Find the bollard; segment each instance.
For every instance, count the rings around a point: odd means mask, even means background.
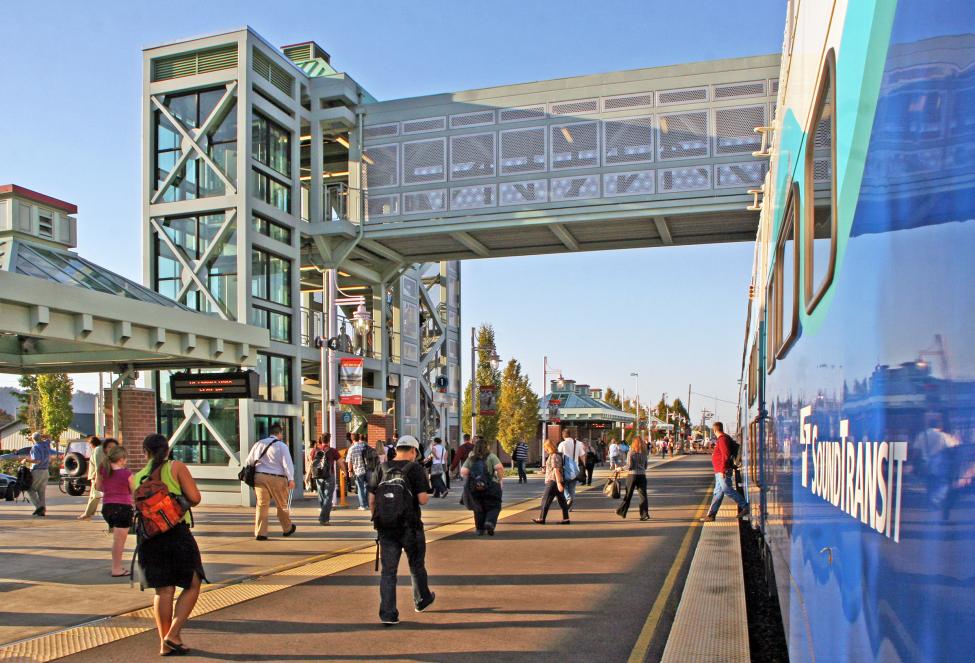
[[[346,472],[339,472],[339,505],[343,507],[347,506],[346,495]]]

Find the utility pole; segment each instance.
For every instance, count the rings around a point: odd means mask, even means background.
[[[477,411],[479,406],[477,398],[476,387],[476,371],[475,366],[476,342],[475,340],[476,328],[472,326],[471,331],[471,409],[471,436],[472,442],[476,436]]]

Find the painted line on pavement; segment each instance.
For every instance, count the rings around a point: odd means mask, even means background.
[[[690,525],[686,531],[677,553],[637,639],[627,663],[643,663],[646,659],[649,649],[665,607],[673,592],[680,569],[684,564],[690,551],[690,543],[696,530],[701,526],[700,520],[709,504],[712,496],[706,492],[704,498],[698,508]]]

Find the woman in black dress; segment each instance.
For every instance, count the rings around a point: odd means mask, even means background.
[[[188,509],[185,516],[174,528],[138,542],[138,562],[142,577],[142,589],[149,587],[155,589],[154,614],[160,641],[160,656],[187,655],[191,651],[183,645],[180,634],[197,602],[202,581],[206,581],[198,546],[190,530],[191,516]],[[201,495],[189,470],[182,462],[170,460],[170,450],[167,439],[159,434],[151,434],[145,438],[143,445],[150,463],[132,478],[134,491],[149,477],[166,484],[171,494],[179,496],[187,507],[197,506],[201,500]],[[173,606],[177,586],[183,590]]]

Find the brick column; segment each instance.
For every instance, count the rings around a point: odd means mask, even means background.
[[[127,452],[129,466],[134,469],[141,468],[148,461],[142,446],[145,436],[157,432],[156,401],[155,392],[151,389],[132,387],[121,387],[119,391],[119,402],[120,424],[117,438]],[[107,388],[104,392],[105,414],[105,437],[112,437],[113,423],[112,400],[111,390]]]
[[[367,431],[368,439],[372,442],[383,440],[390,441],[393,436],[393,417],[389,415],[379,414],[373,414],[367,416]]]
[[[332,448],[341,449],[345,447],[345,437],[347,429],[346,424],[341,419],[341,413],[337,413],[336,422],[336,431],[331,435]],[[317,440],[318,435],[318,431],[323,430],[322,421],[322,415],[319,409],[315,415],[315,422],[313,440]]]

